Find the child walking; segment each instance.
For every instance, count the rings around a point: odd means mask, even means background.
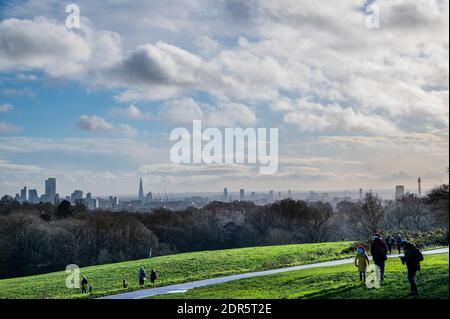
[[[355,266],[359,268],[358,269],[360,280],[364,283],[366,279],[366,272],[370,262],[365,250],[364,247],[358,247],[357,253],[355,259]]]

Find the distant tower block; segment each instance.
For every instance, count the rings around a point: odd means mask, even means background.
[[[405,194],[405,187],[402,185],[397,185],[395,191],[396,189],[395,194],[395,196],[396,200],[400,200],[404,198]]]
[[[142,178],[140,178],[139,190],[138,199],[138,200],[143,202],[145,200],[144,195],[143,187]]]
[[[361,187],[359,190],[359,200],[362,201],[363,199],[363,190]]]
[[[421,182],[422,182],[420,176],[418,179],[418,196],[421,197],[422,197],[422,193]]]

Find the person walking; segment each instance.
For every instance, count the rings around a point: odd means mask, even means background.
[[[387,259],[387,247],[384,241],[383,242],[380,233],[376,233],[373,238],[374,238],[373,242],[372,243],[370,251],[373,258],[374,264],[379,268],[380,276],[379,280],[382,281],[384,280],[385,266],[385,262]]]
[[[358,247],[357,253],[355,259],[355,265],[358,269],[360,281],[364,283],[365,283],[366,279],[366,275],[367,269],[370,263],[369,259],[365,250],[364,247],[360,246],[361,247]]]
[[[399,255],[401,252],[401,246],[404,240],[403,239],[400,234],[398,234],[396,240],[396,241],[397,246],[398,250]]]
[[[414,296],[418,295],[418,290],[415,278],[417,271],[420,271],[420,264],[424,259],[423,255],[417,247],[413,244],[403,240],[402,245],[404,252],[404,256],[400,257],[403,265],[407,265],[407,277],[410,284],[410,294]]]
[[[158,278],[158,277],[157,273],[155,269],[152,269],[151,272],[150,276],[150,280],[152,284],[156,284],[155,283]]]
[[[81,292],[83,293],[87,293],[87,288],[89,284],[89,282],[87,278],[88,277],[83,276],[82,280],[81,281]]]
[[[141,266],[138,273],[139,285],[142,286],[143,286],[147,277],[147,275],[144,267],[142,266]]]
[[[386,240],[387,247],[390,255],[391,253],[392,255],[392,249],[396,241],[395,240],[392,236],[388,236],[388,238]]]

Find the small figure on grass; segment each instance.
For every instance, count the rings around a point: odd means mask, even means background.
[[[146,278],[147,278],[147,275],[144,267],[142,265],[139,269],[138,276],[139,284],[140,286],[144,286]]]
[[[365,284],[366,279],[366,275],[367,269],[370,263],[369,259],[364,247],[363,246],[359,246],[357,250],[357,253],[355,259],[355,265],[358,269],[360,281]]]

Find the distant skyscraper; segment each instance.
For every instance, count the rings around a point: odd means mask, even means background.
[[[48,178],[45,182],[45,200],[48,202],[52,202],[52,204],[55,200],[56,192],[56,179],[54,178]]]
[[[142,178],[140,178],[139,189],[138,200],[142,202],[145,200],[144,196],[144,192],[143,187]]]
[[[74,191],[71,195],[71,202],[74,203],[83,199],[83,192],[80,190],[74,190]]]
[[[147,194],[145,199],[146,203],[150,203],[153,202],[153,197],[152,192],[151,192],[147,193]]]
[[[363,199],[363,190],[361,187],[359,190],[359,200],[362,201]]]
[[[28,199],[30,203],[35,204],[39,202],[38,193],[37,195],[37,190],[35,189],[29,189],[28,194]]]
[[[418,179],[418,196],[421,197],[422,197],[422,193],[421,182],[422,182],[420,176]]]
[[[240,201],[244,201],[245,199],[245,194],[244,189],[240,189]]]
[[[398,200],[402,199],[404,197],[405,193],[405,189],[403,185],[397,185],[396,187],[395,198]]]
[[[255,192],[251,192],[251,200],[254,201],[256,200],[256,193]]]
[[[273,202],[274,200],[274,193],[272,189],[269,193],[269,202]]]
[[[224,202],[228,202],[229,200],[229,193],[227,188],[224,188],[223,198]]]
[[[291,199],[292,198],[292,194],[290,188],[288,191],[288,198]]]
[[[22,202],[26,202],[27,200],[27,189],[25,185],[24,188],[20,190],[20,201]]]

